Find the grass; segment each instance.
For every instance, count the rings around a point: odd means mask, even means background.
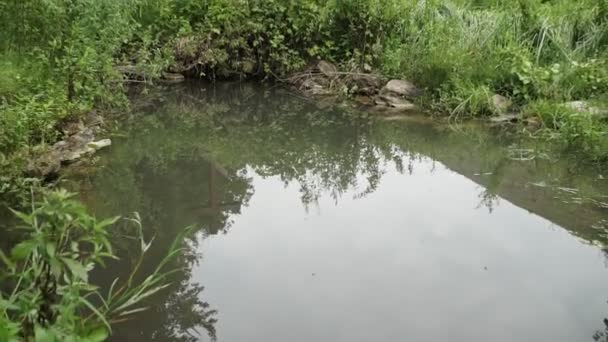
[[[573,100],[594,101],[608,94],[608,2],[604,0],[556,0],[551,2],[538,0],[425,0],[421,1],[379,0],[212,0],[205,2],[194,0],[109,0],[103,3],[79,0],[68,3],[51,0],[41,7],[8,2],[0,15],[0,37],[6,42],[0,54],[0,91],[2,118],[0,124],[0,152],[10,154],[25,146],[54,141],[53,126],[75,107],[88,108],[101,102],[113,103],[115,75],[111,69],[113,63],[138,63],[157,74],[167,66],[193,75],[212,78],[283,75],[302,68],[309,62],[326,58],[350,69],[370,66],[390,77],[409,79],[427,90],[425,100],[436,112],[459,117],[491,116],[495,112],[490,99],[495,94],[506,96],[520,109],[532,108],[542,117],[555,116],[559,110],[560,125],[553,125],[543,118],[542,123],[564,139],[588,139],[594,144],[602,140],[604,125],[596,119],[584,125],[579,117],[558,105]],[[586,148],[593,159],[605,159],[608,155],[602,148]],[[585,131],[582,135],[560,132],[567,127]],[[29,45],[27,50],[17,42]],[[108,20],[112,25],[99,25]],[[25,25],[15,25],[17,19]]]

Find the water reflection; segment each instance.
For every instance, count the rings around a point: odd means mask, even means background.
[[[571,161],[542,158],[512,159],[513,149],[528,150],[531,142],[473,127],[457,132],[416,119],[401,123],[371,123],[351,108],[323,108],[293,96],[284,90],[237,84],[208,87],[195,84],[171,89],[140,98],[125,140],[119,142],[101,159],[102,166],[96,174],[79,180],[83,199],[101,216],[140,212],[149,235],[156,238],[148,267],[152,267],[161,257],[179,228],[191,225],[198,227],[179,261],[180,268],[169,291],[149,304],[154,308],[136,320],[120,326],[113,339],[117,341],[195,341],[214,337],[224,309],[231,316],[237,304],[228,297],[243,297],[229,289],[242,289],[234,283],[223,281],[221,274],[236,270],[245,271],[239,266],[207,262],[207,251],[220,260],[231,260],[223,251],[240,252],[209,237],[229,232],[236,220],[249,229],[247,234],[231,232],[224,238],[261,244],[255,249],[245,244],[239,247],[251,253],[251,257],[266,260],[260,250],[276,250],[278,244],[291,243],[284,230],[304,240],[312,238],[290,227],[272,228],[273,223],[284,221],[298,227],[303,223],[284,218],[300,217],[292,207],[284,207],[293,192],[307,211],[331,211],[341,205],[354,207],[350,214],[364,222],[377,211],[384,215],[368,225],[380,230],[408,217],[415,240],[402,228],[391,233],[414,251],[431,253],[420,246],[431,236],[440,247],[445,241],[438,238],[443,234],[452,234],[450,222],[436,221],[441,226],[424,228],[432,219],[419,212],[408,213],[407,208],[421,209],[418,205],[425,204],[430,216],[440,213],[447,215],[455,210],[445,207],[446,200],[428,196],[409,203],[410,197],[424,194],[436,182],[446,183],[439,195],[454,198],[454,202],[465,202],[472,181],[477,189],[475,203],[493,215],[492,219],[453,203],[469,216],[460,223],[471,225],[481,244],[493,242],[480,226],[489,223],[497,226],[498,209],[503,207],[518,218],[504,217],[529,228],[544,222],[520,217],[515,208],[520,207],[551,222],[588,243],[603,245],[608,243],[605,226],[607,216],[603,195],[607,187],[594,168],[579,165],[574,171]],[[286,268],[273,271],[239,258],[265,278],[297,277],[289,266],[297,267],[303,260],[289,257],[289,250],[274,258],[286,257],[293,264],[273,263]],[[120,263],[97,273],[101,284],[130,268],[129,240],[116,238],[124,257]],[[341,231],[344,240],[349,233],[341,221],[321,221],[313,217],[309,228],[321,235]],[[251,321],[283,314],[284,307],[269,299],[258,311],[241,309],[252,314]],[[277,336],[296,338],[283,330],[314,322],[313,318],[292,312],[300,320],[292,321],[285,317],[277,318],[285,327],[275,327]],[[237,320],[226,322],[231,332],[217,331],[218,336],[232,336],[234,340],[257,340],[237,334],[251,323]],[[335,278],[335,284],[342,284],[354,294],[369,293],[366,297],[375,298],[370,288],[354,287],[344,279],[357,282],[356,277]],[[206,279],[215,285],[216,298],[226,305],[207,303]],[[327,251],[325,255],[310,246],[310,260],[317,260],[314,254],[334,257],[326,263],[339,262],[342,255]],[[401,187],[389,197],[394,203],[374,201],[375,196],[386,196],[386,187]],[[255,198],[264,200],[245,221],[240,219]],[[431,272],[403,260],[404,265],[424,276]],[[450,264],[445,273],[470,271]],[[512,236],[505,236],[505,246],[518,248]],[[208,241],[222,245],[222,249],[203,248]],[[445,253],[435,249],[427,258],[434,260]],[[355,233],[363,229],[362,222],[350,222]],[[496,276],[496,280],[526,283],[526,279],[510,279]],[[356,272],[349,263],[341,265],[342,272]],[[496,283],[478,278],[479,283],[500,288]],[[318,334],[302,335],[323,340],[322,325]],[[276,243],[259,237],[272,232]],[[326,237],[339,248],[339,236]],[[362,265],[360,269],[383,278],[372,269]],[[318,317],[325,317],[330,312],[317,308]],[[422,281],[411,280],[414,287],[424,288]],[[452,180],[453,175],[463,175],[467,180]],[[218,295],[218,283],[228,288]],[[387,295],[397,290],[384,285]],[[526,230],[514,226],[514,230],[524,235]],[[566,249],[578,257],[575,246]],[[603,333],[597,332],[595,339],[606,338]],[[433,268],[433,264],[420,260],[421,264]],[[446,280],[440,275],[432,275],[438,281]],[[456,273],[452,277],[457,281],[463,275]],[[246,297],[244,303],[258,302]],[[568,245],[560,237],[558,245]],[[303,307],[295,299],[293,307]],[[387,251],[393,245],[384,241]],[[391,303],[378,299],[389,308]],[[353,329],[364,336],[369,333]],[[299,279],[306,285],[310,279]],[[406,209],[398,209],[401,201]]]

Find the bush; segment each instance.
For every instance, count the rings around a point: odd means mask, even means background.
[[[139,216],[133,219],[138,228],[141,247],[141,255],[128,279],[120,283],[116,279],[106,295],[102,295],[97,287],[89,282],[89,274],[96,266],[104,265],[104,260],[114,258],[107,228],[114,224],[119,218],[98,221],[87,214],[83,206],[72,199],[72,195],[63,190],[47,193],[39,203],[33,204],[31,213],[14,212],[23,224],[19,228],[23,235],[23,240],[12,248],[8,256],[0,250],[2,288],[0,292],[0,340],[5,341],[104,341],[110,333],[112,319],[122,319],[145,309],[140,307],[142,301],[166,287],[167,272],[162,269],[179,251],[177,242],[184,237],[180,234],[164,259],[155,271],[139,284],[132,282],[149,244],[143,240]]]

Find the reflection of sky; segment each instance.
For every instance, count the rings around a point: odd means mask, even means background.
[[[228,234],[209,237],[200,245],[205,258],[191,280],[205,285],[205,299],[219,310],[217,329],[219,341],[445,341],[590,341],[608,310],[606,303],[608,276],[603,257],[597,248],[583,244],[562,229],[503,200],[491,214],[484,208],[478,209],[480,188],[473,182],[438,165],[432,174],[430,161],[423,161],[415,165],[413,176],[390,171],[383,177],[377,191],[361,199],[352,200],[357,191],[345,194],[337,203],[328,196],[322,197],[317,208],[307,212],[302,205],[296,183],[285,188],[281,179],[254,177],[255,194],[241,215],[233,216],[234,224]]]

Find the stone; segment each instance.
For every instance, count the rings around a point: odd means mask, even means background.
[[[321,73],[328,77],[333,77],[338,72],[338,68],[333,64],[324,60],[322,60],[317,63],[317,67]]]
[[[84,125],[82,121],[78,120],[79,121],[74,121],[66,122],[66,123],[62,125],[61,129],[62,133],[66,136],[71,136],[83,130],[84,130]]]
[[[354,97],[354,101],[362,105],[369,106],[373,105],[375,104],[373,98],[369,96],[363,95],[358,95]]]
[[[497,94],[496,94],[491,97],[491,101],[492,109],[497,113],[507,113],[512,106],[512,101],[508,98],[504,96]]]
[[[345,81],[348,83],[351,88],[356,87],[357,93],[362,94],[366,94],[368,95],[377,93],[381,85],[381,81],[379,77],[375,75],[371,74],[351,74],[353,75],[348,75]]]
[[[423,92],[412,83],[405,80],[390,80],[384,87],[381,91],[381,93],[391,93],[408,98],[414,98],[420,96]]]
[[[514,123],[518,122],[520,118],[519,114],[513,113],[509,113],[507,114],[502,114],[495,116],[491,117],[489,120],[493,123],[497,124],[510,123]]]
[[[303,81],[300,87],[302,89],[312,95],[328,95],[332,93],[327,88],[327,87],[317,82],[323,80],[319,78],[307,78],[307,79]]]
[[[573,110],[579,113],[587,113],[593,116],[595,116],[601,119],[608,119],[608,109],[604,109],[599,107],[595,107],[586,101],[574,101],[563,104],[568,108]]]
[[[50,152],[32,160],[28,163],[27,170],[28,175],[43,178],[45,178],[51,175],[57,174],[61,167],[61,161],[60,156],[56,153]]]
[[[92,142],[90,142],[87,146],[94,149],[96,151],[101,149],[112,145],[112,141],[109,139],[103,139],[98,141]]]
[[[376,97],[374,101],[378,106],[384,106],[400,110],[410,110],[415,109],[415,105],[407,100],[395,95],[385,94],[381,94]]]
[[[163,72],[162,75],[162,80],[166,83],[180,83],[184,81],[185,79],[184,75],[183,75],[179,73]]]

